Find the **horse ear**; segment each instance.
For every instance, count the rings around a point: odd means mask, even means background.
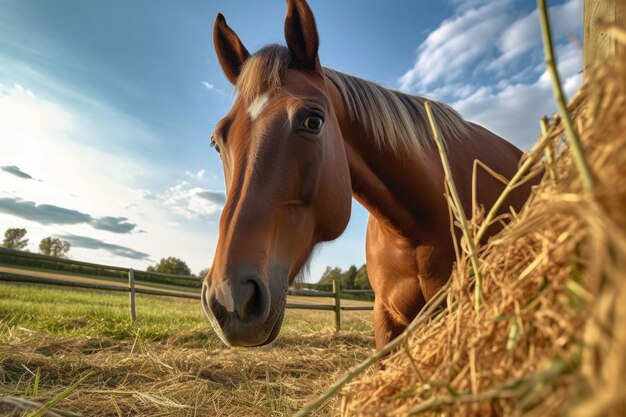
[[[298,67],[308,70],[321,70],[318,55],[319,39],[314,16],[310,8],[305,0],[287,0],[287,10],[285,20],[285,36],[290,53],[292,58],[292,62]]]
[[[213,33],[213,39],[214,45],[219,62],[227,78],[234,84],[240,72],[242,65],[249,56],[249,53],[235,32],[228,26],[224,17],[221,13],[218,13],[214,24]]]

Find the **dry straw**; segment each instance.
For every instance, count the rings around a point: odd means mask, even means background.
[[[370,358],[340,380],[299,415],[305,415],[338,391],[344,417],[429,415],[438,416],[554,416],[567,414],[575,416],[626,416],[626,200],[626,59],[615,58],[586,74],[586,83],[567,108],[562,107],[550,126],[546,118],[542,120],[542,137],[521,164],[519,171],[506,188],[505,193],[543,169],[546,176],[525,207],[499,236],[477,250],[482,277],[481,308],[476,310],[472,297],[472,281],[467,278],[472,251],[461,253],[449,284],[427,310],[423,311],[402,335],[383,350],[392,354],[384,360],[382,370],[363,372],[383,355]],[[484,222],[477,215],[467,226],[477,242],[495,217],[497,208],[486,214]],[[547,64],[553,77],[557,105],[564,105],[553,58],[548,51]],[[610,33],[617,39],[626,39],[626,30],[611,26]],[[448,306],[437,314],[435,307],[445,300]],[[549,27],[544,20],[543,28],[548,34]]]
[[[467,277],[470,257],[463,253],[452,276],[447,296],[449,306],[437,316],[421,320],[404,339],[403,346],[384,360],[384,370],[359,375],[341,391],[343,416],[384,416],[432,415],[477,416],[491,415],[514,416],[626,416],[626,117],[626,60],[616,58],[586,74],[586,83],[570,104],[567,113],[573,117],[569,128],[559,116],[548,126],[544,125],[542,138],[521,166],[533,175],[531,168],[543,167],[547,174],[522,212],[516,215],[505,231],[478,250],[483,280],[481,309],[475,310]],[[580,155],[573,156],[571,142],[557,155],[539,160],[564,141],[570,128],[580,137]],[[472,220],[469,227],[480,230],[487,227]],[[626,31],[612,27],[613,32],[625,37]],[[587,165],[587,174],[581,167],[581,159]],[[591,181],[588,172],[595,173]]]
[[[175,334],[170,340],[157,342],[121,340],[100,336],[52,336],[42,332],[21,330],[17,328],[6,329],[0,347],[0,416],[15,417],[47,416],[56,417],[162,416],[173,417],[206,416],[241,417],[289,416],[301,406],[301,399],[323,390],[330,378],[337,378],[341,372],[365,356],[373,342],[371,336],[360,331],[346,331],[336,334],[329,325],[327,329],[301,334],[284,335],[273,345],[252,350],[224,349],[217,340],[203,347],[207,334],[206,328]],[[335,404],[330,402],[318,415],[328,416]]]

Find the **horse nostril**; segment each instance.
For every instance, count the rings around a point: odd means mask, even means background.
[[[219,301],[214,295],[210,295],[206,300],[203,300],[203,306],[205,313],[209,314],[209,311],[215,319],[220,323],[226,317],[228,313],[226,309]]]
[[[265,309],[263,293],[257,281],[253,279],[249,279],[242,285],[240,295],[240,302],[236,309],[238,317],[242,321],[256,321],[262,318]]]

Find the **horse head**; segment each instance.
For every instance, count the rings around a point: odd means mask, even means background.
[[[286,48],[275,45],[266,47],[251,55],[220,13],[216,18],[213,34],[215,50],[225,75],[235,87],[237,95],[231,110],[217,124],[211,141],[220,154],[226,183],[227,198],[219,223],[219,236],[212,269],[205,279],[202,290],[203,309],[222,340],[231,346],[254,346],[267,344],[277,337],[283,319],[288,288],[306,264],[316,244],[337,238],[344,230],[349,220],[351,207],[351,180],[341,132],[318,56],[318,35],[313,14],[304,0],[288,0],[285,27]]]

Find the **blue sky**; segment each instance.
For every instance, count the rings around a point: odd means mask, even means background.
[[[150,0],[91,2],[76,0],[0,0],[0,232],[9,227],[27,227],[31,251],[37,251],[39,239],[54,234],[72,242],[71,258],[143,269],[166,255],[184,259],[195,272],[210,265],[217,238],[217,223],[224,198],[224,182],[219,158],[208,144],[215,123],[227,112],[233,101],[232,89],[218,65],[210,39],[215,13],[222,12],[251,52],[268,43],[283,42],[284,1],[154,1]],[[323,65],[415,93],[431,96],[451,104],[466,118],[485,126],[525,149],[537,138],[539,116],[554,113],[548,77],[545,73],[535,3],[528,0],[477,0],[405,1],[344,0],[337,2],[310,0],[320,32],[320,57]],[[573,94],[581,82],[582,0],[550,1],[562,77],[568,94]],[[349,227],[339,240],[322,246],[312,264],[310,280],[316,280],[327,265],[346,267],[364,262],[365,210],[355,204]]]

